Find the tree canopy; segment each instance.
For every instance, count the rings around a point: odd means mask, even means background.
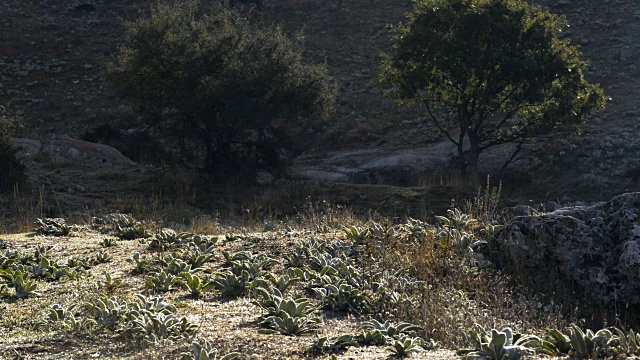
[[[481,152],[499,144],[516,143],[519,149],[524,140],[536,134],[553,130],[566,125],[583,123],[587,115],[605,107],[605,97],[599,85],[588,83],[584,76],[588,66],[578,49],[562,33],[568,26],[565,18],[551,14],[523,1],[513,0],[418,0],[404,22],[392,28],[394,36],[392,49],[384,56],[381,81],[390,84],[389,94],[401,102],[417,103],[425,108],[427,117],[452,142],[457,145],[460,169],[477,175],[478,158]]]
[[[290,129],[308,127],[306,121],[325,118],[333,108],[336,86],[329,78],[326,66],[304,63],[302,56],[302,37],[288,38],[279,27],[256,24],[232,14],[221,6],[213,6],[206,9],[193,1],[172,4],[160,2],[153,7],[149,15],[126,24],[126,41],[108,72],[114,84],[161,134],[167,134],[179,140],[180,151],[202,160],[207,169],[214,170],[223,164],[247,162],[251,158],[251,165],[273,162],[278,148],[286,144]]]

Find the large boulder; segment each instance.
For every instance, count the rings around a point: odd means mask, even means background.
[[[574,299],[584,304],[630,306],[637,308],[640,304],[640,193],[629,193],[615,197],[611,201],[590,206],[579,206],[559,209],[547,214],[536,216],[522,216],[511,219],[505,227],[498,240],[498,250],[503,256],[502,266],[509,268],[511,273],[522,280],[528,286],[545,293],[554,292],[579,297]]]
[[[431,177],[437,177],[452,170],[451,165],[451,157],[457,153],[457,147],[449,141],[443,141],[416,148],[400,148],[378,147],[362,149],[315,153],[307,153],[296,158],[289,170],[289,174],[293,179],[310,180],[333,183],[377,183],[409,185]],[[490,148],[482,154],[479,165],[480,173],[496,173],[500,171],[506,160],[510,158],[516,146],[507,144]],[[519,158],[511,165],[511,169],[526,169],[529,165],[529,160]]]
[[[43,142],[32,139],[19,138],[13,139],[14,146],[18,149],[17,157],[27,159],[39,157],[51,164],[59,166],[80,167],[130,167],[138,165],[113,147],[102,144],[88,142],[71,138],[64,136],[55,136]]]

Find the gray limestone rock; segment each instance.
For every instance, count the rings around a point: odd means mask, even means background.
[[[558,286],[567,286],[575,288],[584,297],[576,300],[597,305],[614,304],[640,305],[640,193],[629,193],[615,197],[609,202],[588,206],[578,206],[562,208],[540,216],[519,216],[510,220],[499,237],[497,247],[502,256],[502,260],[499,265],[507,267],[527,285],[535,290],[547,292]]]
[[[88,142],[67,137],[55,137],[42,144],[40,154],[47,158],[51,163],[68,166],[91,167],[136,166],[137,164],[123,155],[113,147],[102,144]]]

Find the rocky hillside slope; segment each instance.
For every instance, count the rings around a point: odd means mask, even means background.
[[[123,37],[121,20],[136,17],[138,11],[148,7],[153,1],[141,0],[123,2],[46,0],[10,2],[0,6],[0,103],[9,103],[10,110],[25,117],[27,126],[23,135],[43,139],[55,134],[79,137],[100,125],[117,121],[124,126],[136,117],[114,93],[105,78],[105,65],[113,56]],[[554,12],[566,15],[571,25],[567,35],[582,46],[585,57],[591,61],[590,80],[601,83],[611,100],[606,111],[594,117],[584,129],[584,135],[566,142],[554,139],[537,139],[528,155],[532,176],[522,193],[535,198],[559,199],[566,196],[576,199],[600,200],[621,192],[637,190],[640,169],[640,142],[636,140],[640,110],[637,100],[640,96],[639,73],[636,63],[640,57],[638,38],[640,31],[640,4],[632,0],[601,1],[539,0],[538,4]],[[306,34],[307,56],[314,61],[326,61],[331,73],[341,84],[340,98],[334,115],[323,129],[315,129],[316,141],[307,155],[321,154],[328,150],[380,149],[394,151],[400,148],[421,147],[440,138],[422,119],[418,110],[400,110],[382,96],[378,83],[379,54],[389,46],[386,24],[399,22],[411,6],[410,1],[355,0],[329,1],[305,0],[273,0],[251,13],[269,22],[282,23],[288,32],[302,31]],[[92,140],[109,143],[112,139],[107,134]]]

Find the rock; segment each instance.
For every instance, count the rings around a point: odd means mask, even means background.
[[[292,173],[292,177],[297,179],[310,180],[314,181],[318,183],[321,181],[325,182],[346,183],[351,182],[351,178],[347,175],[339,172],[326,171],[318,170],[297,170]]]
[[[506,209],[507,214],[511,217],[531,216],[532,215],[538,213],[538,211],[532,207],[525,205],[517,205],[517,206]]]
[[[115,148],[102,144],[88,142],[69,138],[70,137],[55,137],[43,143],[40,153],[52,163],[60,165],[79,167],[100,167],[123,166],[136,166],[137,164],[123,155]]]
[[[398,183],[407,179],[426,178],[446,173],[451,169],[451,158],[457,151],[456,146],[447,140],[416,148],[376,148],[317,153],[307,153],[295,159],[290,168],[290,176],[295,179],[306,179],[317,180],[321,182],[346,183]],[[503,145],[494,147],[482,153],[479,165],[480,173],[494,173],[499,171],[514,149],[514,145]],[[526,169],[528,165],[527,160],[519,160],[509,166]]]
[[[548,201],[543,204],[543,207],[542,211],[545,212],[551,212],[561,208],[562,206],[558,203],[554,201]]]
[[[274,180],[274,176],[270,173],[265,171],[261,171],[256,174],[256,183],[261,186],[269,186],[273,184]]]
[[[12,141],[14,147],[18,150],[16,154],[17,158],[19,159],[32,157],[40,153],[42,146],[41,141],[33,139],[23,138],[13,138]]]
[[[570,300],[597,306],[618,303],[637,307],[640,303],[640,200],[640,193],[630,193],[614,197],[610,202],[587,206],[576,206],[562,208],[541,216],[522,216],[511,219],[505,227],[498,240],[498,248],[503,250],[503,261],[499,262],[499,266],[510,268],[516,277],[522,279],[526,285],[537,291],[544,293],[557,289],[568,289],[575,288],[577,297]]]

